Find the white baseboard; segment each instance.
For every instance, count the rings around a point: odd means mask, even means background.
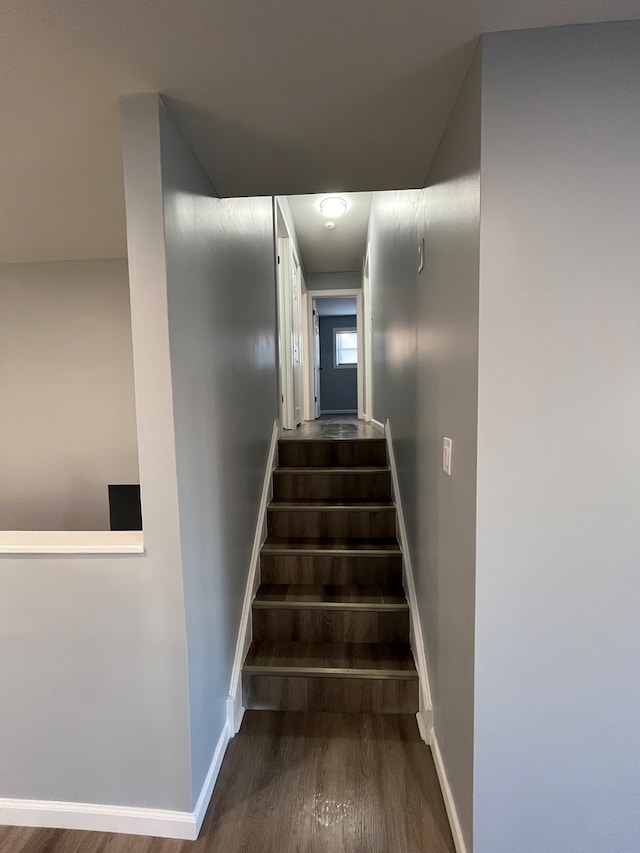
[[[455,846],[456,853],[467,853],[467,850],[455,803],[451,789],[448,780],[439,745],[435,731],[432,729],[430,735],[430,744],[434,761],[439,780]]]
[[[145,835],[192,840],[197,837],[194,813],[155,809],[53,801],[0,799],[0,825],[6,825],[109,832]]]
[[[375,418],[371,418],[370,422],[372,426],[379,430],[383,435],[385,432],[385,427],[383,423],[374,419]]]
[[[229,741],[235,735],[236,730],[229,727],[228,722],[224,726],[217,744],[206,776],[199,796],[193,812],[194,830],[194,834],[187,840],[194,840],[198,837],[215,785]]]
[[[230,737],[226,722],[219,739],[206,777],[193,812],[71,802],[10,799],[0,799],[0,825],[5,825],[93,831],[151,836],[193,841],[197,839],[215,784]]]
[[[276,463],[279,429],[279,422],[275,420],[273,426],[270,445],[265,468],[265,474],[254,539],[240,623],[236,645],[227,705],[227,724],[231,737],[235,736],[240,726],[244,712],[242,704],[241,669],[252,639],[251,607],[259,582],[258,568],[261,547],[266,537],[266,509],[272,495],[272,473]]]
[[[244,714],[245,709],[241,701],[241,696],[235,695],[237,696],[229,696],[226,701],[227,715],[226,713],[228,729],[230,733],[230,737],[234,737],[238,732],[240,728]]]
[[[420,699],[420,709],[416,715],[419,732],[421,737],[426,744],[430,744],[430,739],[433,726],[433,713],[432,709],[424,708],[422,707],[424,703],[423,696],[421,690]]]
[[[423,636],[418,607],[411,558],[403,512],[398,480],[397,470],[393,447],[390,423],[387,418],[384,431],[386,437],[389,465],[391,470],[393,495],[396,508],[398,531],[398,537],[403,555],[403,574],[404,586],[410,609],[410,641],[419,677],[419,709],[417,720],[420,733],[424,741],[428,743],[433,724],[433,712]]]

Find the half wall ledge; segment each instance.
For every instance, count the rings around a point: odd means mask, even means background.
[[[13,531],[5,530],[0,532],[0,554],[110,554],[144,554],[143,531]]]

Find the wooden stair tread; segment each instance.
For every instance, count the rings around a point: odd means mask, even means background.
[[[291,435],[293,436],[280,436],[278,440],[281,443],[320,444],[339,444],[341,445],[377,443],[386,447],[386,438],[382,437],[365,436],[355,437],[308,437]]]
[[[271,501],[268,506],[268,510],[275,511],[303,511],[307,510],[346,511],[395,511],[395,506],[392,501],[376,499],[372,501],[354,500],[319,499],[306,499],[302,500],[289,500]]]
[[[359,553],[388,555],[401,553],[401,549],[396,538],[375,539],[345,538],[323,538],[319,539],[307,538],[268,537],[261,549],[264,554],[295,554],[295,553],[344,555],[353,556]]]
[[[255,641],[251,644],[243,669],[244,674],[284,675],[367,678],[394,678],[411,679],[418,677],[409,644],[363,643],[321,643],[286,641]]]
[[[279,466],[274,469],[273,473],[276,475],[309,475],[342,474],[340,475],[383,474],[390,473],[390,466],[375,466],[326,466],[322,467],[302,466]]]
[[[328,609],[341,608],[345,609],[382,610],[408,610],[408,605],[402,589],[388,589],[375,585],[358,586],[354,585],[310,584],[263,584],[259,588],[253,603],[255,607],[290,607]]]

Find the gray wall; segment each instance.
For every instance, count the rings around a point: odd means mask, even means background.
[[[417,500],[416,587],[426,647],[434,706],[434,727],[468,847],[472,841],[476,510],[479,258],[480,230],[480,108],[481,64],[479,50],[473,61],[431,167],[421,209],[422,232],[425,238],[425,267],[420,278],[418,300],[418,479]],[[452,476],[442,471],[442,444],[444,435],[453,439]]]
[[[305,280],[307,290],[313,291],[320,290],[343,289],[357,289],[362,287],[362,274],[359,272],[335,272],[333,273],[306,273]]]
[[[133,99],[123,106],[123,139],[139,463],[143,505],[145,554],[137,557],[16,558],[0,556],[2,591],[0,598],[0,754],[2,758],[0,797],[53,800],[185,810],[192,807],[186,641],[180,544],[167,315],[157,99]]]
[[[492,35],[485,38],[482,135],[482,179],[475,763],[475,853],[576,853],[635,853],[639,850],[640,730],[638,726],[640,626],[640,454],[640,254],[637,247],[640,228],[640,24],[632,23]]]
[[[160,122],[170,342],[183,572],[186,609],[193,797],[197,799],[225,720],[225,708],[268,451],[274,420],[277,416],[274,243],[272,199],[216,199],[210,183],[167,110],[160,107]]]
[[[472,843],[473,770],[475,523],[477,412],[479,246],[480,234],[480,55],[476,54],[434,159],[425,190],[375,194],[369,235],[373,309],[374,394],[375,418],[382,421],[389,416],[397,463],[401,496],[410,545],[420,617],[424,636],[434,708],[434,726],[467,844]],[[451,478],[442,471],[442,437],[453,438],[453,469]],[[417,271],[417,242],[425,237],[425,267],[420,275]]]
[[[404,513],[413,552],[417,541],[417,444],[418,436],[417,413],[417,312],[418,290],[417,253],[419,216],[421,212],[422,192],[418,190],[373,193],[369,233],[372,312],[372,346],[374,418],[382,422],[390,418]]]
[[[268,443],[276,407],[274,326],[273,237],[270,199],[226,203],[207,197],[208,186],[167,115],[162,115],[157,95],[125,97],[122,107],[132,332],[145,554],[133,557],[0,557],[0,721],[0,797],[51,800],[191,811],[221,730],[236,635]],[[208,283],[225,296],[232,284],[251,289],[251,299],[238,297],[223,310]]]
[[[0,527],[4,529],[65,530],[109,530],[108,483],[138,483],[138,470],[129,291],[126,259],[9,265],[0,266],[0,489]]]
[[[322,371],[320,377],[320,398],[321,412],[332,412],[349,411],[357,413],[357,367],[349,368],[334,368],[334,329],[356,329],[356,316],[329,316],[320,318],[320,359]]]

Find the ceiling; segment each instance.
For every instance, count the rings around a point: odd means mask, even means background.
[[[340,193],[341,197],[347,201],[347,209],[343,216],[330,219],[336,225],[332,231],[325,230],[324,226],[329,220],[320,212],[320,202],[326,195],[312,195],[290,196],[288,200],[306,273],[345,272],[361,270],[365,250],[371,202],[371,193]]]
[[[639,0],[326,0],[320,3],[283,0],[2,0],[0,7],[0,163],[0,262],[124,256],[126,250],[118,107],[120,94],[161,91],[221,196],[404,188],[421,186],[480,33],[486,31],[640,17]]]
[[[316,309],[319,317],[332,316],[353,316],[357,313],[355,297],[330,297],[320,298],[311,292],[315,299]]]

